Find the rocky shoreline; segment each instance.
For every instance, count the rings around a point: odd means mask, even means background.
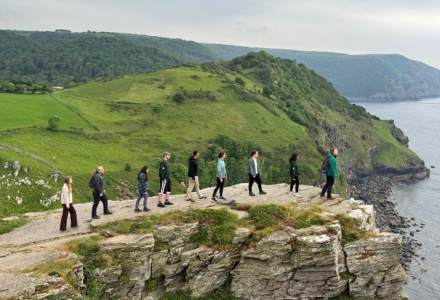
[[[405,236],[405,230],[413,226],[421,226],[423,229],[423,224],[417,224],[411,219],[405,216],[400,216],[396,209],[396,204],[388,200],[393,187],[401,182],[410,181],[422,180],[429,177],[430,171],[425,165],[422,160],[418,165],[402,169],[385,168],[372,170],[370,174],[357,174],[346,179],[350,187],[350,196],[363,201],[367,204],[373,205],[377,213],[376,218],[377,227],[384,232],[392,232],[401,235],[403,240],[402,256],[401,263],[406,272],[408,272],[413,258],[416,254],[416,248],[423,246],[414,237],[413,231],[410,231],[410,237]]]

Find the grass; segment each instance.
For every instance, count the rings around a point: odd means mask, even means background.
[[[121,220],[109,223],[96,227],[94,230],[98,232],[103,231],[110,231],[121,234],[153,232],[153,225],[179,225],[198,222],[207,226],[207,230],[203,230],[190,237],[190,242],[197,242],[212,247],[229,247],[235,235],[236,228],[247,225],[242,219],[238,219],[236,215],[225,208],[223,209],[195,209],[188,211],[173,211],[160,215],[153,215],[140,221],[125,220]],[[169,244],[165,243],[158,243],[155,250],[163,250],[169,248]]]
[[[19,219],[8,221],[6,221],[0,220],[0,234],[4,234],[9,232],[16,228],[20,227],[28,223],[31,220],[24,218],[19,218]]]
[[[83,128],[85,132],[95,131],[91,125],[83,118],[70,109],[64,104],[58,101],[50,94],[41,94],[37,95],[0,93],[0,130],[33,126],[39,126],[48,127],[48,119],[54,116],[57,116],[61,118],[60,129],[70,130],[71,127],[78,128]]]

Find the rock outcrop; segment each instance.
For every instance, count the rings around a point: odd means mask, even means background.
[[[182,225],[155,225],[151,233],[109,235],[99,241],[100,255],[109,261],[100,267],[96,266],[87,276],[98,283],[98,297],[112,296],[121,299],[159,299],[165,291],[190,290],[193,297],[203,296],[230,281],[231,292],[236,296],[245,299],[311,299],[325,299],[345,294],[355,297],[370,297],[379,296],[389,300],[402,300],[407,298],[402,289],[407,276],[399,262],[402,255],[402,241],[399,235],[387,232],[381,233],[376,229],[375,212],[372,206],[354,199],[329,201],[321,201],[316,195],[319,189],[304,186],[302,194],[311,196],[299,202],[296,209],[305,209],[318,204],[326,210],[321,214],[334,216],[344,214],[354,220],[357,228],[367,232],[365,238],[343,243],[342,227],[338,221],[302,229],[295,229],[289,226],[269,234],[258,241],[253,241],[250,228],[237,228],[231,244],[213,248],[200,244],[194,237],[207,229],[206,224],[196,222]],[[82,264],[77,265],[70,271],[76,277],[76,288],[59,278],[43,274],[34,279],[26,270],[39,263],[64,257],[77,257],[73,254],[49,245],[48,250],[34,249],[34,252],[10,253],[6,251],[0,257],[0,266],[4,266],[8,271],[0,271],[0,286],[7,287],[0,292],[0,297],[30,298],[43,299],[53,296],[74,297],[80,290],[83,283]],[[281,196],[276,199],[265,197],[251,200],[267,203],[285,198]],[[21,284],[12,283],[11,279],[18,269]],[[238,197],[231,207],[243,201],[244,197]],[[274,195],[279,186],[269,186],[267,190],[273,189]],[[241,213],[237,217],[249,218],[249,214]],[[232,193],[241,187],[230,187]],[[10,261],[15,261],[16,266],[12,267]],[[216,209],[218,205],[205,209]]]

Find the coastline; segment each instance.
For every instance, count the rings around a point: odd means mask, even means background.
[[[430,170],[426,167],[422,159],[419,164],[415,166],[403,169],[399,169],[387,168],[371,170],[369,174],[363,173],[354,174],[351,178],[346,180],[350,186],[350,196],[364,201],[366,204],[373,205],[376,211],[376,223],[378,228],[382,231],[392,232],[401,235],[403,240],[401,266],[408,272],[413,258],[416,254],[416,247],[421,247],[413,237],[407,239],[404,235],[404,229],[411,227],[412,220],[408,217],[399,215],[396,209],[396,204],[388,200],[389,199],[392,188],[402,182],[417,181],[429,178]]]

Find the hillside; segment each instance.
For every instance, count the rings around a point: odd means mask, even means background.
[[[61,170],[64,174],[73,176],[75,185],[90,198],[91,194],[87,183],[91,173],[99,165],[104,165],[108,197],[112,199],[133,198],[137,184],[136,175],[143,165],[150,166],[150,195],[158,192],[158,167],[163,150],[173,153],[170,160],[174,193],[183,193],[186,189],[177,184],[181,181],[187,182],[187,162],[193,150],[198,149],[201,154],[199,161],[199,180],[203,188],[215,185],[216,155],[221,149],[227,152],[228,185],[247,182],[246,165],[247,155],[254,149],[259,149],[262,171],[262,179],[265,184],[289,182],[288,158],[294,150],[300,154],[301,184],[319,184],[325,180],[319,169],[324,157],[333,145],[340,149],[338,160],[341,171],[336,184],[336,191],[344,195],[349,194],[349,183],[359,176],[371,175],[378,171],[393,174],[411,174],[424,171],[424,163],[404,144],[405,138],[392,124],[369,115],[362,107],[351,104],[336,92],[331,83],[304,66],[293,61],[274,57],[259,51],[221,63],[189,64],[169,69],[92,82],[72,89],[55,92],[53,100],[60,101],[59,105],[37,106],[31,114],[56,114],[50,110],[63,107],[67,113],[60,115],[60,130],[47,130],[35,117],[35,127],[17,128],[29,126],[28,116],[19,112],[25,109],[18,104],[10,113],[16,117],[14,125],[0,131],[0,142],[18,148],[43,158]],[[67,111],[77,112],[77,123],[83,122],[83,131],[69,129],[70,116]],[[0,148],[0,161],[15,161],[14,153]],[[24,211],[14,202],[1,202],[15,212]],[[7,103],[6,94],[0,94],[0,112]],[[38,95],[16,95],[22,97],[42,97]],[[42,180],[50,180],[48,173]],[[75,201],[85,201],[78,196]]]
[[[349,99],[416,99],[440,96],[440,71],[423,63],[409,59],[400,55],[351,55],[327,52],[316,52],[246,47],[215,44],[203,44],[224,59],[229,59],[246,54],[250,52],[265,51],[277,57],[297,60],[324,77],[333,84],[338,92]]]
[[[186,62],[203,62],[220,59],[213,52],[198,43],[176,39],[171,39],[128,34],[106,33],[69,33],[47,32],[22,32],[0,31],[0,79],[7,80],[12,78],[29,79],[35,82],[48,82],[58,85],[73,81],[85,81],[98,78],[140,73],[149,70],[162,69]]]

